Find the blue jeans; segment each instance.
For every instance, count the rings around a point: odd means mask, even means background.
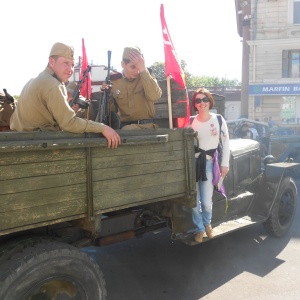
[[[212,216],[212,197],[214,188],[212,183],[213,177],[213,160],[206,160],[206,171],[207,181],[200,181],[196,182],[197,196],[197,206],[192,209],[192,217],[193,221],[196,226],[196,233],[201,231],[205,232],[205,227],[210,224]]]

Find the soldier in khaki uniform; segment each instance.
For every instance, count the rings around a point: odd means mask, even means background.
[[[112,81],[110,107],[112,111],[118,112],[121,120],[121,125],[122,129],[133,129],[156,128],[158,126],[152,122],[155,115],[154,103],[161,97],[162,92],[155,78],[145,66],[145,61],[143,55],[138,47],[126,47],[124,50],[121,65],[123,69],[121,78]],[[106,87],[104,83],[104,88]]]
[[[106,125],[89,120],[76,117],[74,110],[69,105],[67,101],[67,94],[66,87],[64,83],[67,82],[74,71],[74,48],[61,43],[55,43],[51,49],[47,66],[45,70],[40,73],[37,77],[30,80],[24,87],[21,93],[16,109],[11,117],[10,124],[11,130],[20,131],[33,131],[37,130],[46,131],[60,130],[77,133],[90,132],[101,133],[108,139],[108,147],[116,148],[120,143],[120,138],[115,130]]]

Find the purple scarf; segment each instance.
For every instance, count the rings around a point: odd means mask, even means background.
[[[219,164],[218,159],[218,151],[216,150],[213,157],[213,181],[214,189],[218,192],[220,193],[227,199],[227,198],[225,191],[224,183],[222,181],[222,183],[218,189],[218,185],[219,181],[220,180],[222,176],[221,176]],[[226,203],[228,202],[227,201],[226,199]],[[227,203],[226,207],[227,210]]]

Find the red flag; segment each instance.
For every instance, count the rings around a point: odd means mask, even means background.
[[[171,75],[174,80],[181,86],[186,89],[185,79],[185,75],[181,67],[174,47],[168,29],[165,19],[164,14],[164,7],[161,3],[160,14],[162,29],[163,39],[165,55],[165,73],[167,77]],[[184,127],[189,124],[190,114],[190,109],[189,104],[188,93],[186,99],[181,101],[186,103],[187,115],[185,118],[177,118],[178,127],[180,128]]]
[[[80,92],[83,97],[86,97],[86,99],[90,99],[91,93],[91,76],[89,71],[87,75],[87,76],[83,83],[82,84],[81,90]],[[84,39],[82,37],[82,63],[81,67],[80,80],[82,80],[84,72],[88,67],[88,61],[86,53],[86,51],[84,43]]]

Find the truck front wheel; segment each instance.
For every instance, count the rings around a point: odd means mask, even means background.
[[[272,235],[276,237],[282,236],[287,233],[291,226],[293,222],[295,216],[297,205],[297,192],[296,185],[293,179],[289,177],[285,177],[282,181],[280,185],[279,191],[272,208],[271,213],[268,219],[264,224],[265,229]]]
[[[31,300],[44,299],[68,299],[81,300],[96,299],[102,300],[106,299],[106,293],[104,277],[97,263],[90,257],[79,249],[69,245],[57,242],[45,242],[24,249],[14,255],[0,267],[0,299],[4,300],[17,299]]]

